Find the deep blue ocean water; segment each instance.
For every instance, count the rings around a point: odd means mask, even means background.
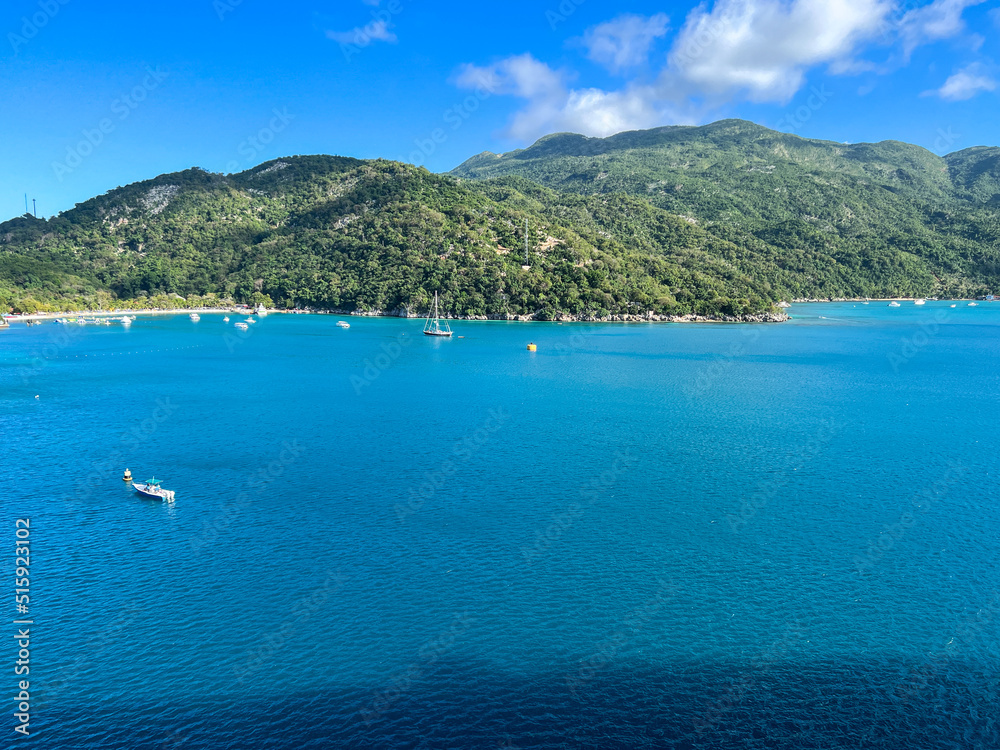
[[[1000,748],[1000,407],[1000,304],[888,308],[875,302],[795,305],[789,323],[769,325],[454,323],[455,340],[423,338],[420,320],[352,318],[346,331],[330,316],[269,315],[242,335],[216,315],[140,317],[131,328],[16,324],[0,334],[2,561],[5,584],[1,748]],[[14,522],[31,518],[31,738],[15,735]],[[173,504],[140,499],[120,477],[127,466],[139,481],[154,474],[177,494]]]

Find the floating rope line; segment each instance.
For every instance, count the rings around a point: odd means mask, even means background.
[[[209,343],[184,347],[176,347],[141,350],[121,352],[111,352],[71,355],[48,357],[35,357],[35,359],[43,359],[47,361],[62,360],[67,360],[71,358],[99,358],[111,356],[133,356],[174,351],[180,351],[194,349],[201,349],[209,347]]]

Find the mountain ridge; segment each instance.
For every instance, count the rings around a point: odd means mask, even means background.
[[[1000,147],[969,147],[943,157],[899,140],[852,145],[806,139],[738,119],[701,126],[671,126],[598,138],[555,133],[512,153],[475,155],[451,172],[439,175],[398,162],[325,155],[280,157],[228,176],[194,167],[116,188],[47,220],[24,216],[0,223],[0,306],[17,310],[120,301],[149,304],[178,296],[347,309],[423,309],[434,289],[449,294],[452,314],[577,315],[633,314],[735,316],[768,312],[779,299],[905,296],[974,296],[994,291],[999,280]],[[522,258],[524,220],[529,222],[530,258]]]

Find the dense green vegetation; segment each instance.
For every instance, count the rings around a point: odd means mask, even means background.
[[[941,158],[919,147],[894,141],[852,145],[810,140],[773,131],[745,121],[728,120],[701,127],[671,127],[624,133],[602,139],[566,134],[548,135],[529,148],[502,155],[482,153],[453,170],[454,175],[479,180],[514,174],[560,191],[592,195],[630,194],[670,213],[687,217],[712,234],[729,241],[753,256],[746,273],[798,296],[976,295],[996,288],[1000,279],[1000,147],[975,147]],[[791,273],[795,280],[773,276],[772,263]]]
[[[440,291],[448,312],[456,314],[592,314],[657,312],[737,315],[771,308],[774,297],[768,285],[753,281],[720,254],[735,251],[725,242],[627,195],[608,199],[559,194],[515,177],[471,185],[412,166],[384,161],[364,162],[323,156],[285,158],[230,177],[195,169],[120,188],[48,221],[23,218],[0,224],[0,303],[21,310],[119,305],[211,304],[221,299],[334,309],[424,312],[435,290]],[[524,268],[524,219],[528,219],[530,256]]]
[[[970,296],[994,291],[1000,279],[1000,148],[975,147],[941,158],[915,146],[895,142],[849,145],[801,139],[738,120],[705,126],[661,128],[595,139],[561,133],[507,155],[480,154],[445,176],[400,163],[322,156],[283,158],[231,176],[193,169],[112,190],[47,221],[25,216],[0,224],[0,308],[18,311],[136,306],[211,305],[221,300],[333,309],[425,312],[434,291],[440,291],[447,312],[455,314],[574,314],[643,313],[734,315],[770,310],[774,301],[799,297]],[[525,264],[524,223],[526,219],[530,251]]]

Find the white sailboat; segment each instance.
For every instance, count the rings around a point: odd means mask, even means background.
[[[451,337],[453,335],[448,323],[441,324],[438,312],[438,295],[436,291],[435,295],[433,313],[428,315],[423,332],[427,336]]]

